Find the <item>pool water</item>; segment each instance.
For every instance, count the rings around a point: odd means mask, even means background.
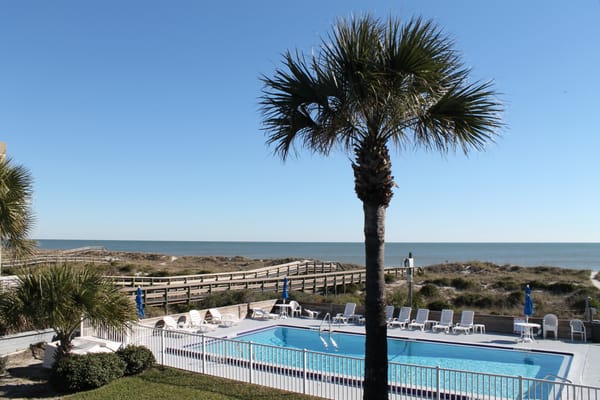
[[[388,337],[388,359],[392,362],[467,371],[542,379],[549,375],[566,376],[572,357],[564,354],[530,351],[525,351],[502,348],[398,339]],[[294,349],[304,349],[315,352],[334,353],[346,356],[364,358],[365,335],[356,334],[319,332],[314,330],[279,326],[236,336],[236,340]]]

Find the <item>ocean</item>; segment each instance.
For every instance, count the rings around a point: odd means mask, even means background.
[[[411,251],[417,267],[450,262],[488,261],[499,265],[538,266],[553,266],[566,268],[600,270],[600,243],[385,243],[385,258],[386,266],[400,266]],[[72,249],[90,246],[101,246],[111,251],[155,253],[179,256],[241,256],[254,259],[291,258],[303,258],[364,265],[364,243],[318,242],[221,242],[199,241],[123,241],[101,240],[51,240],[43,239],[37,241],[41,249]]]

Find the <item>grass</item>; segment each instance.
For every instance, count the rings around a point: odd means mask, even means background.
[[[259,400],[263,399],[276,400],[303,400],[316,399],[313,397],[239,382],[170,368],[154,367],[137,376],[122,378],[96,390],[77,393],[63,398],[73,400],[81,399],[90,400],[124,400],[128,399],[151,400],[174,399],[185,400],[189,399],[222,400],[232,399],[239,400]]]

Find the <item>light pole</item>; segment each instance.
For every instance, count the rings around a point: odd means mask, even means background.
[[[409,252],[409,254],[408,258],[405,258],[404,263],[404,267],[406,268],[407,272],[407,280],[409,287],[409,305],[412,309],[413,298],[412,289],[413,274],[414,264],[414,260],[412,254],[412,252]]]

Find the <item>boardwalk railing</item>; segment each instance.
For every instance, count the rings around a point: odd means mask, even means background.
[[[201,280],[182,284],[175,284],[160,286],[148,286],[142,287],[143,301],[146,306],[160,306],[167,307],[172,304],[189,303],[201,300],[216,292],[235,290],[250,290],[264,292],[281,292],[283,288],[283,279],[279,277],[264,278],[252,278],[229,280],[211,280],[205,281]],[[361,284],[365,282],[366,276],[366,270],[350,270],[330,273],[293,276],[288,276],[288,290],[314,293],[319,292],[326,294],[336,294],[340,291],[344,292],[348,284]],[[133,287],[126,287],[122,289],[130,296],[135,296],[137,289]]]
[[[306,261],[298,261],[246,271],[242,271],[188,275],[169,276],[165,277],[135,276],[108,276],[116,285],[125,287],[150,286],[180,285],[210,282],[234,281],[287,276],[294,276],[319,273],[327,273],[336,271],[340,269],[338,263],[328,262],[319,262],[304,260]]]
[[[362,399],[364,368],[364,360],[360,358],[303,350],[285,348],[185,332],[177,330],[166,330],[135,324],[125,337],[117,337],[106,332],[95,332],[96,336],[129,344],[143,345],[150,348],[159,364],[185,370],[331,399]],[[389,399],[482,399],[515,400],[519,399],[558,400],[600,400],[600,388],[574,384],[561,380],[528,378],[389,362]],[[315,341],[319,340],[319,332],[315,331]]]

